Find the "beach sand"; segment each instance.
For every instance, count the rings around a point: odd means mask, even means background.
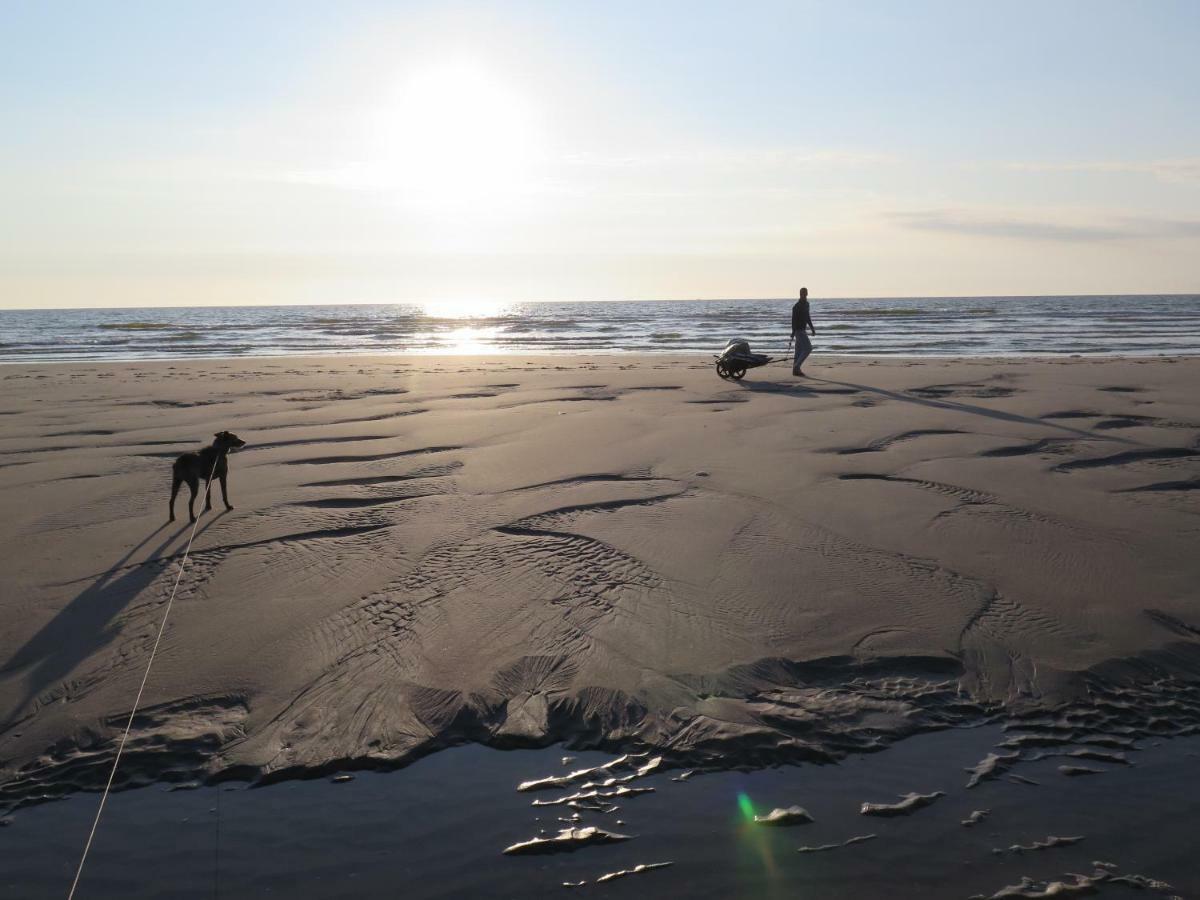
[[[211,776],[274,779],[351,767],[390,767],[468,740],[503,747],[567,745],[662,752],[665,766],[724,768],[839,758],[919,732],[996,718],[1021,728],[979,777],[999,775],[1013,754],[1074,746],[1121,753],[1140,737],[1195,733],[1200,722],[1200,493],[1200,360],[811,360],[811,378],[794,380],[784,365],[752,370],[741,384],[718,380],[707,357],[331,357],[3,367],[0,371],[0,547],[0,807],[103,785],[188,540],[186,487],[167,525],[171,459],[228,428],[249,442],[231,461],[229,513],[215,490],[213,512],[203,516],[116,784]]]

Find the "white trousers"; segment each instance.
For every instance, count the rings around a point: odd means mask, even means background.
[[[795,352],[793,368],[793,374],[800,374],[802,365],[811,353],[813,348],[808,336],[805,332],[801,332],[796,336],[795,343]]]

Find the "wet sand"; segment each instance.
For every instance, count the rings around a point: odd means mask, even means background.
[[[187,539],[185,494],[176,524],[165,526],[170,458],[225,428],[250,442],[232,461],[232,510],[204,516],[122,767],[119,785],[222,776],[269,781],[345,769],[395,767],[463,741],[517,748],[555,744],[662,755],[670,773],[837,759],[925,731],[998,720],[1023,728],[999,741],[981,779],[1003,778],[1015,755],[1128,750],[1146,739],[1194,733],[1200,723],[1200,613],[1196,599],[1200,458],[1199,360],[813,361],[811,379],[794,381],[781,366],[752,371],[742,385],[719,381],[705,358],[342,358],[4,367],[0,372],[0,485],[5,499],[0,582],[0,804],[8,807],[102,785]],[[1104,768],[1096,758],[1068,757],[1054,764]]]

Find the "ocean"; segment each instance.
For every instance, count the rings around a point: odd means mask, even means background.
[[[403,304],[41,310],[0,310],[0,363],[368,353],[516,354],[606,352],[655,353],[717,351],[731,338],[746,338],[757,352],[782,353],[788,343],[790,300],[715,300],[703,301],[539,302],[487,305]],[[1179,355],[1200,353],[1200,295],[813,299],[812,311],[817,330],[814,352],[879,356]]]

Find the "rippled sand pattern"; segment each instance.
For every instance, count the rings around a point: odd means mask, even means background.
[[[270,780],[353,764],[391,767],[465,740],[509,747],[566,743],[650,753],[666,766],[699,769],[838,758],[920,732],[999,718],[1011,728],[1002,746],[968,773],[971,783],[1002,777],[1031,754],[1061,754],[1064,768],[1125,765],[1140,736],[1186,734],[1200,727],[1200,613],[1195,596],[1200,430],[1195,391],[1200,361],[816,362],[806,381],[769,366],[737,385],[719,380],[705,360],[489,358],[222,361],[6,368],[0,372],[3,632],[0,641],[0,799],[7,806],[102,783],[170,590],[187,532],[166,522],[170,458],[228,427],[250,443],[231,462],[232,511],[204,516],[118,781],[231,773]],[[642,787],[564,785],[562,797],[603,806]]]

